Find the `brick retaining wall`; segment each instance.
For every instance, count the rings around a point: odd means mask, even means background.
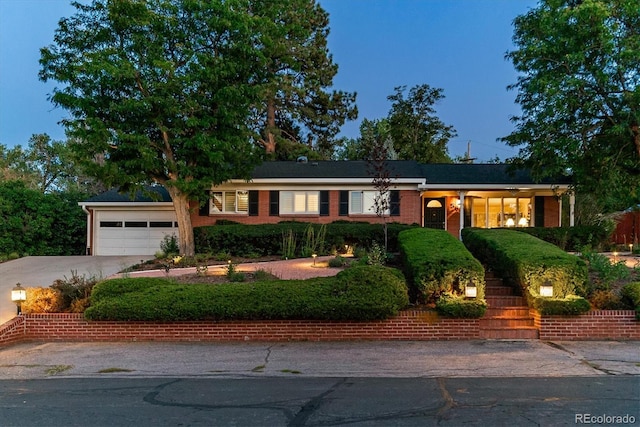
[[[336,341],[359,340],[456,340],[480,338],[480,323],[478,319],[451,319],[439,317],[435,313],[407,309],[394,318],[380,321],[358,322],[288,320],[254,321],[226,321],[222,322],[204,321],[180,322],[138,322],[86,321],[81,314],[34,314],[19,316],[0,326],[0,346],[12,344],[22,341],[168,341],[172,342],[271,341]],[[543,340],[572,340],[607,339],[640,340],[640,322],[635,320],[635,313],[630,310],[613,311],[595,311],[579,316],[541,316],[535,311],[530,312]]]
[[[539,330],[539,339],[544,340],[603,340],[610,339],[633,340],[640,340],[640,321],[635,320],[635,312],[631,310],[595,310],[579,316],[541,316],[536,310],[531,310],[531,315],[534,319],[534,324]]]

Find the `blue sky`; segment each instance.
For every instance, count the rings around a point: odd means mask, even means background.
[[[341,131],[344,136],[357,138],[360,121],[364,118],[379,119],[387,116],[390,106],[387,96],[393,94],[396,86],[405,85],[409,88],[424,83],[443,89],[445,97],[436,107],[438,116],[447,124],[454,126],[459,135],[449,143],[449,155],[463,155],[470,141],[472,157],[484,162],[497,156],[503,160],[515,154],[516,150],[496,141],[500,137],[508,135],[514,127],[508,118],[520,112],[514,101],[516,93],[505,88],[518,78],[512,65],[504,59],[505,53],[512,48],[513,18],[536,6],[536,0],[320,0],[320,4],[330,13],[329,49],[340,69],[333,83],[336,89],[358,92],[359,119],[345,125]],[[64,130],[57,123],[66,115],[64,110],[54,108],[47,98],[56,83],[43,83],[38,80],[39,49],[52,43],[58,20],[73,13],[69,0],[0,0],[0,144],[26,146],[33,133],[48,133],[54,140],[64,140]]]

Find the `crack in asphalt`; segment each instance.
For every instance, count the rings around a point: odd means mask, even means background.
[[[295,427],[304,426],[309,418],[311,417],[324,402],[326,396],[327,396],[335,391],[347,382],[348,378],[342,378],[328,389],[311,399],[303,406],[289,423],[288,426]]]

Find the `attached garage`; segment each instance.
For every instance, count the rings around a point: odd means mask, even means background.
[[[94,255],[153,255],[160,250],[160,245],[165,236],[178,235],[178,229],[173,205],[169,196],[164,188],[157,186],[153,186],[148,188],[146,193],[138,193],[132,198],[125,194],[121,194],[114,190],[99,195],[79,204],[87,214],[87,254]]]

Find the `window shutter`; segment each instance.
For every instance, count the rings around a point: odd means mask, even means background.
[[[536,196],[534,199],[534,227],[544,227],[544,221],[545,205],[544,207],[545,198],[542,196]]]
[[[279,214],[279,191],[270,191],[269,200],[269,215],[272,216],[278,216]]]
[[[400,216],[400,197],[399,190],[391,190],[390,193],[390,216]]]
[[[329,216],[330,212],[329,211],[329,191],[320,191],[320,216]]]
[[[251,216],[258,216],[259,214],[259,192],[256,190],[250,190],[248,193],[249,206],[248,207],[248,215]]]
[[[210,191],[207,191],[206,193],[208,197],[207,197],[205,203],[200,205],[199,214],[199,216],[209,216],[210,212],[209,210],[210,206]]]
[[[345,190],[341,190],[339,194],[339,215],[342,216],[348,216],[349,212],[349,191]]]

